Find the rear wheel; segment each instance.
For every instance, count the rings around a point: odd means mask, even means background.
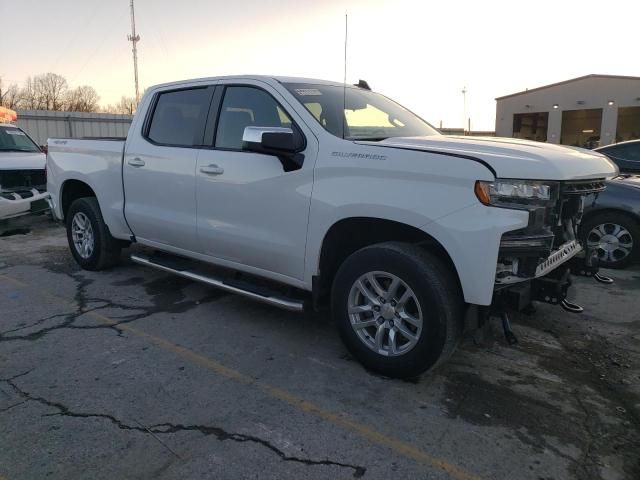
[[[101,270],[112,266],[119,261],[121,250],[121,243],[110,235],[108,228],[104,222],[96,197],[84,197],[74,201],[66,214],[66,222],[68,242],[72,254],[77,263],[85,270]]]
[[[629,215],[621,212],[602,212],[587,219],[582,225],[583,241],[591,248],[595,248],[598,256],[600,265],[606,268],[623,268],[638,259],[640,249],[640,223]]]
[[[332,290],[332,311],[342,338],[347,347],[366,368],[391,377],[409,378],[414,377],[446,360],[453,352],[461,334],[463,302],[457,280],[449,268],[436,257],[413,245],[392,242],[366,247],[351,255],[343,264],[336,275]]]

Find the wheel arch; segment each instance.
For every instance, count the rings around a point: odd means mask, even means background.
[[[83,181],[75,179],[69,179],[62,184],[60,192],[60,206],[62,217],[64,220],[71,205],[76,199],[84,197],[97,197],[97,196],[93,188],[87,183]]]
[[[316,272],[312,284],[313,297],[315,306],[324,300],[330,291],[335,275],[339,267],[346,258],[354,252],[370,245],[391,241],[398,241],[413,244],[439,255],[455,275],[456,281],[461,285],[457,269],[449,253],[443,245],[435,238],[419,228],[404,223],[382,218],[372,217],[347,217],[339,220],[332,224],[326,232],[322,241]]]

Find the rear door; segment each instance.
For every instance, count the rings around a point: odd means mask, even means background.
[[[199,150],[197,172],[197,221],[200,246],[203,253],[217,258],[218,262],[232,267],[240,265],[248,266],[246,270],[259,269],[261,273],[271,272],[276,280],[281,276],[302,280],[304,270],[304,259],[308,216],[313,180],[313,169],[318,147],[316,139],[278,92],[262,82],[247,80],[238,85],[229,80],[220,82],[214,101],[218,115],[211,118],[207,130],[209,149]],[[299,132],[307,139],[302,168],[286,172],[278,156],[244,151],[242,147],[242,137],[246,126],[299,128]]]
[[[123,171],[123,178],[125,193],[125,216],[130,227],[141,243],[158,244],[188,251],[198,251],[196,229],[195,176],[198,148],[202,146],[205,124],[214,88],[214,86],[201,86],[161,91],[156,93],[150,104],[147,117],[141,129],[129,133],[125,149]]]

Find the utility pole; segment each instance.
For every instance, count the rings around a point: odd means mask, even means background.
[[[137,43],[140,39],[140,35],[136,35],[135,26],[134,0],[131,0],[130,4],[131,12],[131,34],[127,36],[128,41],[132,41],[132,46],[134,70],[135,87],[136,109],[139,102],[139,87],[138,76],[137,53]]]
[[[465,129],[467,121],[467,115],[466,96],[467,90],[466,86],[464,86],[461,92],[463,95],[463,134],[465,134]]]

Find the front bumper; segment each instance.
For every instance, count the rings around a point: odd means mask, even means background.
[[[511,270],[504,268],[500,271],[501,275],[497,275],[495,284],[496,288],[504,287],[532,279],[541,277],[548,274],[583,251],[583,248],[577,240],[572,240],[565,243],[555,250],[554,250],[542,261],[536,264],[534,270],[531,269],[531,263],[527,260],[533,260],[537,262],[541,252],[549,251],[550,247],[531,248],[522,246],[521,248],[515,250],[512,246],[517,241],[511,238],[508,248],[503,248],[501,242],[501,254],[507,252],[512,255],[522,255],[518,257],[513,257],[517,260],[511,262]],[[528,245],[529,238],[524,238],[523,244]],[[525,263],[524,268],[520,268],[522,263]]]
[[[555,198],[546,203],[529,208],[529,221],[526,228],[505,233],[502,237],[499,251],[492,305],[495,309],[511,308],[517,310],[528,308],[532,301],[540,301],[553,304],[560,304],[569,311],[582,311],[580,307],[566,300],[572,283],[571,274],[590,276],[604,283],[610,283],[611,280],[598,275],[597,257],[593,249],[581,245],[578,239],[578,230],[584,209],[585,199],[590,195],[603,191],[605,186],[603,181],[578,181],[558,184]]]
[[[6,220],[33,213],[44,211],[50,208],[50,196],[48,192],[38,190],[34,188],[28,190],[0,194],[0,220]]]

